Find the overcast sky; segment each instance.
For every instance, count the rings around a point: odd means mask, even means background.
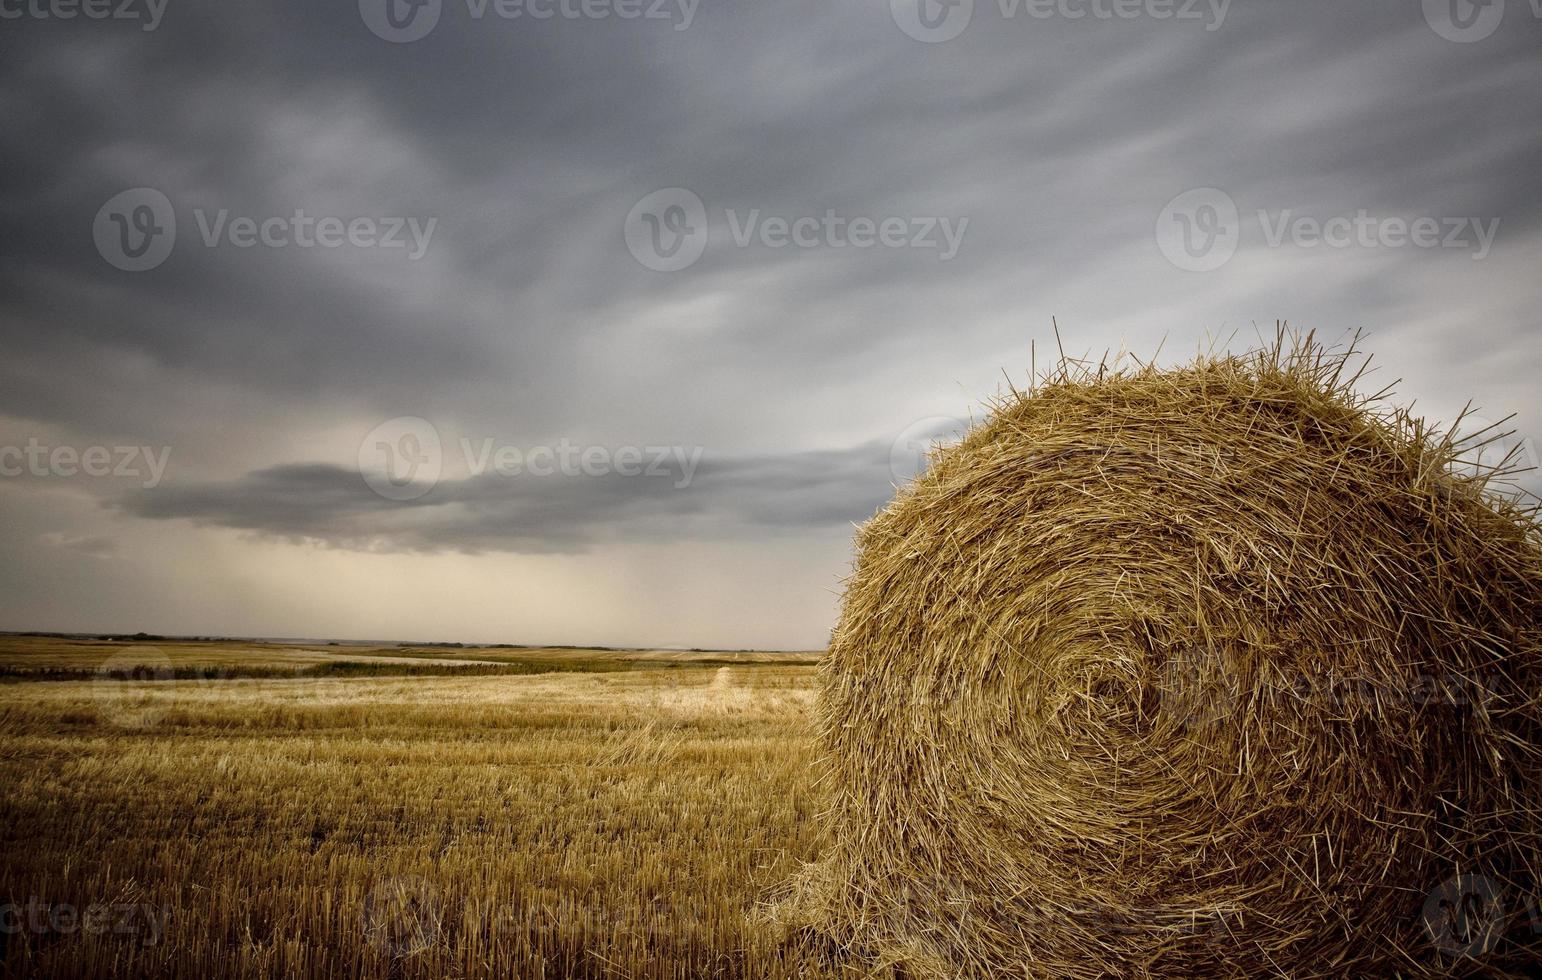
[[[1052,316],[1073,352],[1121,347],[1176,362],[1217,337],[1246,348],[1280,318],[1333,339],[1358,330],[1401,399],[1447,420],[1470,398],[1493,421],[1516,412],[1514,445],[1541,431],[1542,20],[1530,0],[1311,0],[952,0],[586,0],[329,0],[303,3],[116,0],[95,20],[63,0],[0,1],[0,628],[500,641],[810,648],[825,643],[854,530],[914,469],[914,447],[949,429],[1055,345]]]

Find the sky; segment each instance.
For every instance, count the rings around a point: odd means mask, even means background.
[[[820,648],[834,622],[855,528],[917,470],[920,449],[963,428],[1008,381],[1021,385],[1062,343],[1069,354],[1123,349],[1174,364],[1210,347],[1246,349],[1282,321],[1334,341],[1360,332],[1381,384],[1434,420],[1453,420],[1469,401],[1530,464],[1541,432],[1542,0],[823,0],[343,0],[225,4],[166,0],[0,0],[0,629],[791,649]]]

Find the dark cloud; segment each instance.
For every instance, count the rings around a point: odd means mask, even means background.
[[[474,477],[440,480],[422,496],[398,501],[376,493],[359,471],[329,464],[286,465],[253,472],[233,481],[165,488],[120,497],[111,505],[140,518],[174,519],[363,551],[557,552],[585,550],[595,545],[650,538],[746,537],[790,531],[838,528],[842,534],[874,512],[894,492],[889,444],[875,442],[843,451],[812,451],[780,456],[720,458],[685,447],[638,447],[624,468],[607,461],[586,473],[577,465],[560,472],[550,460],[543,475],[487,470]]]
[[[1332,336],[1362,328],[1408,399],[1448,415],[1472,397],[1491,418],[1515,413],[1522,440],[1542,432],[1535,319],[1542,234],[1542,23],[1527,0],[1507,0],[1501,28],[1476,43],[1452,43],[1431,27],[1417,2],[1230,2],[1221,21],[1003,16],[1007,0],[976,0],[969,29],[948,43],[922,44],[897,27],[890,4],[701,0],[686,31],[674,21],[473,18],[466,0],[448,0],[433,34],[412,44],[389,44],[365,29],[356,3],[196,4],[172,1],[155,32],[120,22],[4,20],[0,48],[0,423],[59,442],[175,446],[167,482],[116,509],[119,521],[162,516],[344,546],[417,550],[566,550],[655,534],[755,538],[793,525],[841,536],[887,493],[886,439],[915,418],[958,415],[1053,348],[1052,315],[1073,351],[1121,346],[1176,357],[1237,330],[1240,345],[1281,317]],[[358,434],[396,415],[423,415],[515,443],[686,444],[731,447],[680,494],[606,478],[537,485],[455,478],[406,507],[360,496],[350,468]],[[1491,255],[1449,249],[1269,247],[1255,213],[1324,219],[1363,210],[1382,217],[1468,216],[1501,221]],[[389,249],[204,246],[196,215],[285,216],[434,218],[435,231],[420,259]],[[969,219],[956,257],[924,249],[736,245],[733,220],[822,215]],[[133,186],[163,190],[177,213],[177,245],[162,266],[136,274],[111,267],[93,245],[92,220],[109,197]],[[1175,268],[1156,247],[1156,216],[1180,191],[1222,188],[1243,215],[1237,255],[1211,273]],[[705,204],[709,237],[701,260],[676,273],[647,269],[629,253],[621,225],[637,200],[664,187],[690,188]]]

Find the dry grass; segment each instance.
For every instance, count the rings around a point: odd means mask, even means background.
[[[779,945],[757,911],[767,892],[814,851],[810,784],[812,669],[763,665],[733,667],[730,684],[716,668],[685,667],[516,677],[17,682],[1,686],[3,895],[24,917],[31,899],[40,928],[11,917],[0,974],[33,976],[306,977],[780,977],[828,975],[819,964]]]
[[[858,534],[859,558],[825,668],[821,710],[833,846],[781,912],[785,921],[917,974],[947,977],[1537,975],[1542,939],[1527,917],[1542,857],[1542,544],[1534,513],[1486,494],[1483,479],[1453,473],[1458,448],[1411,416],[1361,394],[1349,358],[1282,335],[1274,349],[1167,370],[1064,363],[1033,390],[1013,393]]]
[[[94,673],[120,664],[126,667],[139,664],[153,667],[165,663],[180,667],[283,667],[308,665],[328,659],[335,655],[326,648],[227,641],[111,641],[96,639],[12,634],[0,636],[0,666],[14,671],[73,670]],[[358,652],[368,654],[378,652],[371,647]]]
[[[48,671],[67,671],[89,674],[137,666],[179,669],[211,668],[210,672],[266,669],[301,668],[340,661],[388,663],[402,661],[447,664],[507,664],[590,671],[651,666],[740,664],[815,665],[821,652],[725,651],[636,649],[604,649],[572,647],[451,646],[289,643],[228,640],[108,640],[100,638],[0,633],[0,669],[17,674]]]

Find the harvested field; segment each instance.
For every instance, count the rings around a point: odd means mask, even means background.
[[[761,902],[814,851],[809,714],[815,690],[810,667],[735,666],[728,686],[717,668],[688,666],[510,676],[18,681],[0,686],[0,731],[5,732],[2,897],[16,908],[0,972],[7,976],[334,977],[777,977],[833,975],[812,958],[784,949],[761,915]],[[247,651],[210,645],[171,653],[176,662],[239,661]],[[7,660],[29,659],[12,644]]]

